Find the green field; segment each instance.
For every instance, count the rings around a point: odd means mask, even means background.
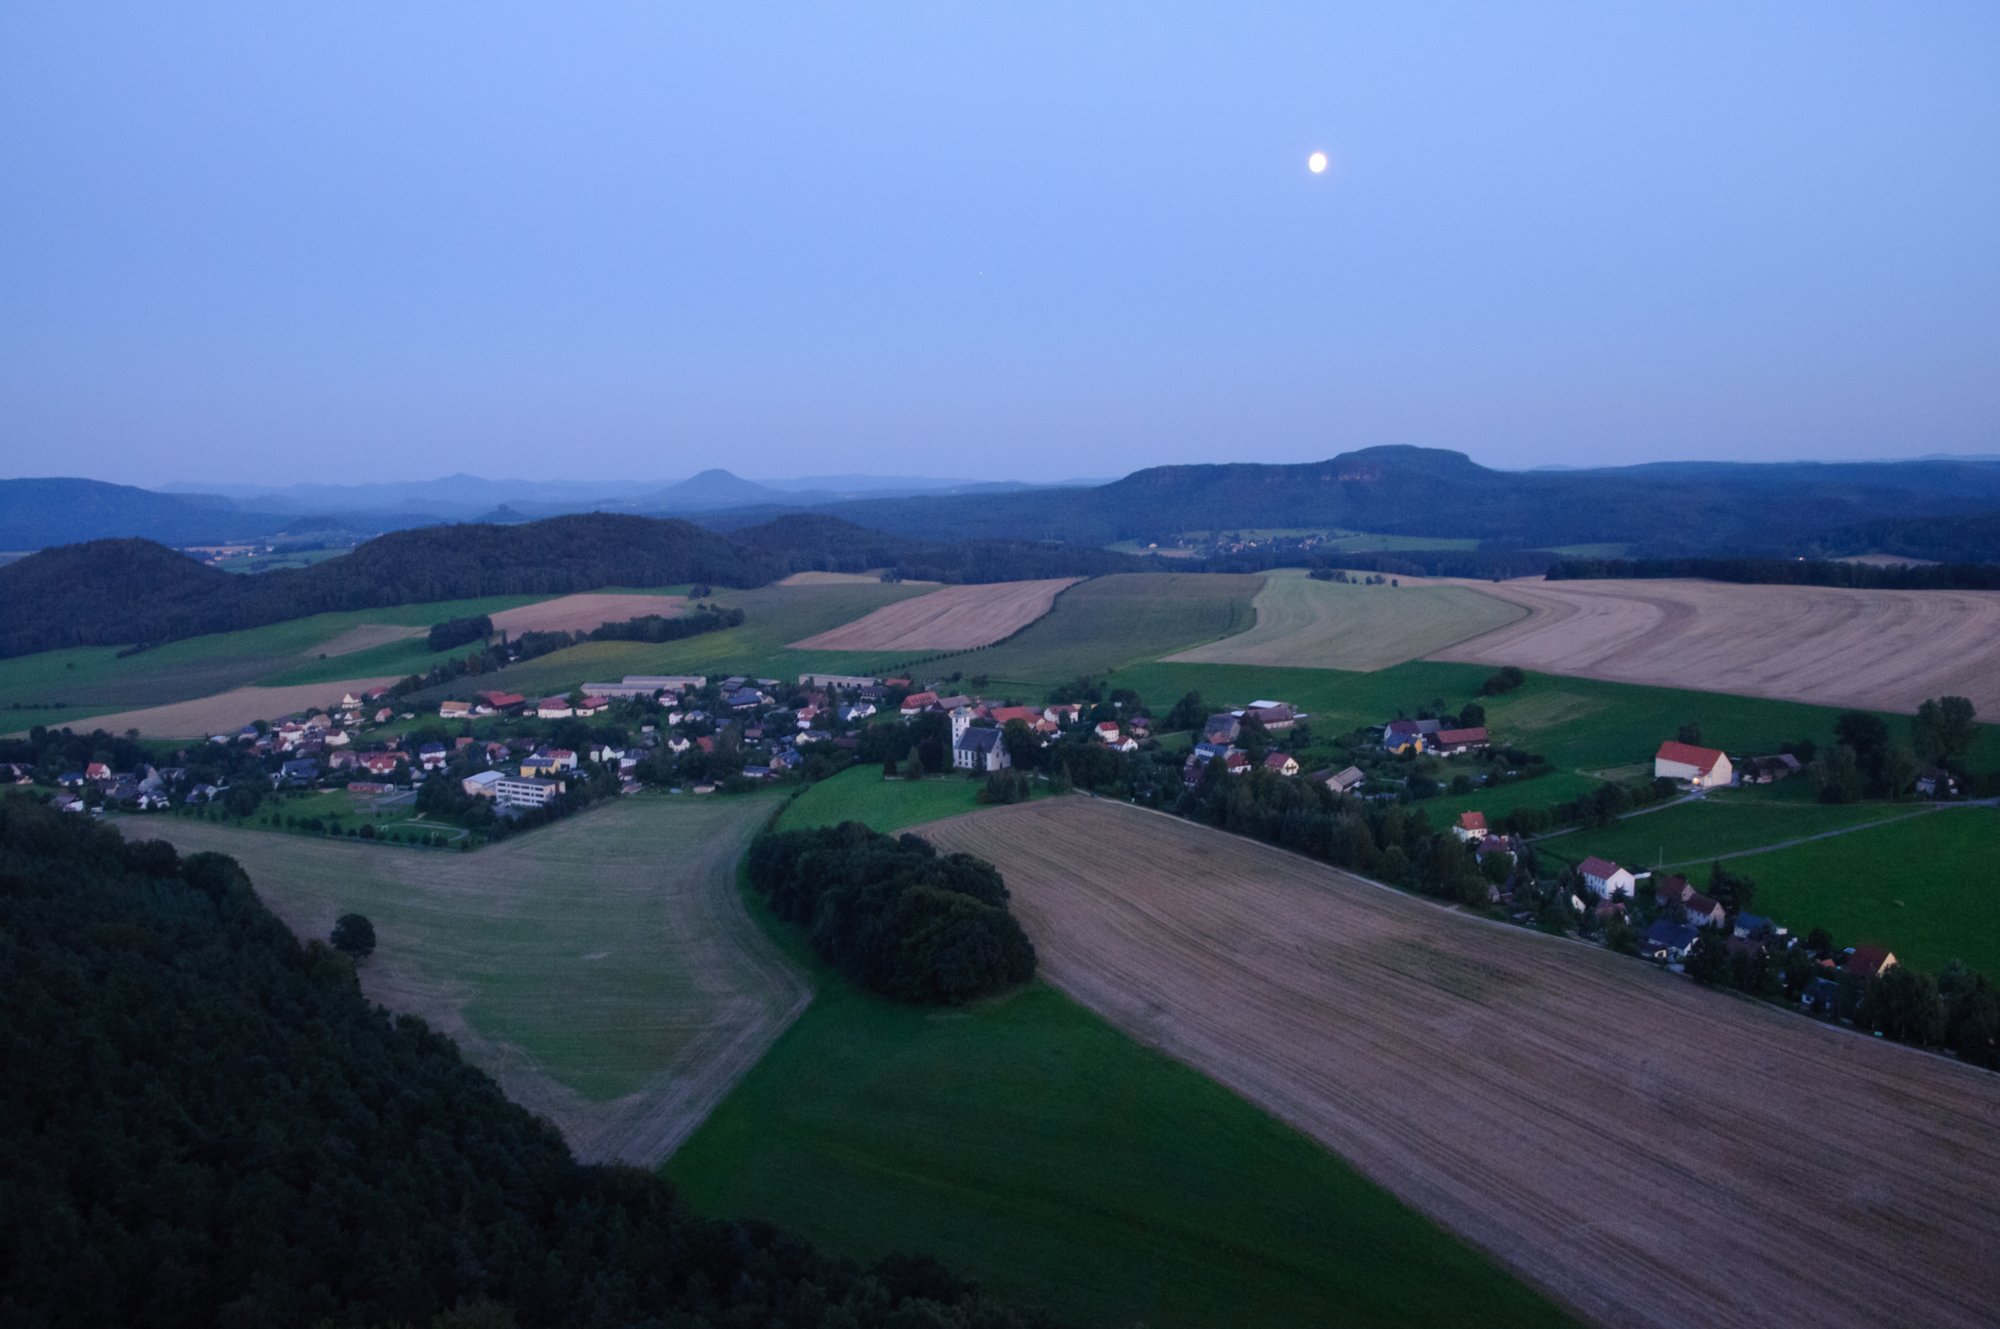
[[[1271,571],[1254,599],[1255,623],[1251,629],[1174,656],[1176,662],[1275,665],[1370,671],[1420,657],[1525,617],[1526,611],[1519,606],[1459,586],[1373,586],[1312,579],[1301,568]]]
[[[1098,676],[1241,631],[1254,623],[1253,599],[1262,584],[1262,576],[1139,572],[1101,577],[1076,585],[1057,598],[1053,610],[1005,642],[910,667],[923,679],[952,672],[987,677],[996,691],[1010,685],[1038,699],[1050,688],[1087,674]],[[830,658],[852,664],[870,657],[843,651]]]
[[[957,774],[932,777],[919,781],[884,779],[878,766],[858,766],[813,785],[788,804],[778,823],[778,828],[788,830],[858,821],[882,833],[975,810],[984,781]]]
[[[336,915],[356,910],[373,920],[380,945],[362,969],[368,995],[398,1010],[417,1013],[458,1040],[469,1059],[496,1076],[514,1099],[555,1119],[581,1153],[658,1158],[671,1146],[645,1148],[676,1124],[683,1133],[758,1053],[804,995],[803,983],[742,909],[735,878],[741,852],[779,803],[769,794],[737,797],[643,796],[615,801],[471,854],[426,852],[266,833],[171,817],[126,822],[128,835],[168,839],[184,852],[215,850],[233,855],[247,870],[261,898],[303,937],[326,937]],[[704,1101],[694,1090],[719,1075]]]
[[[2000,842],[2000,810],[1986,807],[1955,807],[1804,845],[1731,860],[1729,866],[1757,882],[1754,910],[1784,922],[1799,934],[1814,926],[1828,927],[1841,945],[1876,944],[1891,948],[1904,963],[1933,972],[1955,957],[1988,976],[2000,978],[2000,877],[1994,866],[1995,845]]]
[[[185,639],[119,659],[116,647],[80,647],[0,660],[0,706],[61,704],[60,708],[20,712],[20,725],[67,723],[86,716],[193,699],[251,684],[306,683],[411,671],[371,667],[383,659],[437,661],[421,638],[319,660],[317,648],[366,623],[421,627],[447,618],[497,612],[549,597],[506,596],[321,614],[262,627]]]
[[[246,829],[317,838],[326,838],[309,830],[284,826],[277,821],[280,817],[303,821],[316,817],[329,824],[337,817],[342,833],[372,825],[378,838],[393,833],[401,837],[441,834],[450,842],[449,848],[457,850],[459,841],[469,838],[467,832],[455,824],[415,811],[413,798],[407,797],[391,800],[339,790],[314,790],[287,793],[268,798],[248,820],[231,824]]]
[[[1544,853],[1572,863],[1592,854],[1633,868],[1707,866],[1709,859],[1832,831],[1841,831],[1913,812],[1913,805],[1880,803],[1835,805],[1738,799],[1732,791],[1721,791],[1692,802],[1630,816],[1609,827],[1580,830],[1538,843]]]
[[[246,554],[227,557],[212,565],[221,570],[241,574],[253,574],[285,568],[301,568],[332,560],[352,551],[347,548],[303,550],[279,550],[266,554]]]
[[[1308,1140],[1194,1072],[1130,1040],[1042,982],[973,1009],[942,1011],[886,1003],[857,990],[817,963],[794,931],[776,933],[814,977],[816,1001],[665,1168],[699,1211],[771,1218],[837,1250],[865,1258],[899,1250],[933,1253],[1006,1297],[1042,1304],[1080,1324],[1153,1326],[1458,1325],[1476,1304],[1482,1325],[1569,1324],[1562,1313]],[[790,807],[785,825],[858,818],[886,831],[965,808],[948,782],[872,784],[855,771],[817,787]]]

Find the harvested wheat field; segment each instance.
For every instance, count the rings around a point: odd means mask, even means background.
[[[1716,992],[1603,950],[1465,916],[1265,846],[1122,804],[1068,797],[985,811],[923,828],[940,847],[984,856],[1000,867],[1049,980],[1141,1039],[1196,1067],[1337,1151],[1378,1182],[1596,1322],[1620,1326],[1771,1326],[1804,1317],[1821,1326],[1992,1326],[2000,1303],[2000,1078]]]
[[[417,1014],[456,1040],[469,1060],[494,1076],[512,1099],[554,1121],[581,1159],[653,1166],[672,1153],[808,1003],[809,988],[746,911],[736,885],[736,861],[775,805],[769,798],[677,799],[625,799],[471,853],[423,851],[165,818],[123,822],[127,836],[166,838],[184,853],[213,849],[238,859],[261,897],[300,937],[326,937],[340,913],[361,911],[376,925],[379,947],[359,971],[365,994],[395,1011]]]
[[[1281,569],[1269,573],[1253,602],[1257,620],[1247,631],[1168,657],[1173,662],[1289,666],[1374,671],[1420,657],[1527,616],[1521,607],[1466,586],[1446,584],[1363,585],[1314,580],[1303,569]]]
[[[649,615],[672,617],[685,612],[688,601],[680,595],[588,593],[569,595],[492,614],[491,619],[496,630],[517,633],[525,631],[588,631],[603,624]]]
[[[360,624],[319,645],[307,648],[302,654],[315,657],[330,657],[347,654],[425,635],[427,628],[389,624]]]
[[[791,644],[792,649],[876,651],[919,650],[965,650],[986,646],[1012,635],[1049,612],[1058,594],[1081,578],[1064,578],[987,584],[950,586],[884,607],[854,621]]]
[[[345,693],[358,693],[397,682],[395,675],[273,687],[242,687],[196,699],[90,717],[88,727],[118,734],[132,728],[149,737],[191,738],[235,731],[253,720],[275,718],[317,706],[323,708],[337,704]]]
[[[1518,581],[1462,584],[1529,608],[1528,618],[1438,651],[1432,658],[1502,664],[1585,677],[1907,712],[1929,696],[1967,695],[1983,713],[2000,712],[2000,592],[1863,590],[1660,580]]]

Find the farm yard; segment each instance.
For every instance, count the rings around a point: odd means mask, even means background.
[[[1437,658],[1499,664],[1593,678],[1694,688],[1909,713],[1927,696],[1966,695],[1988,716],[2000,712],[2000,592],[1860,590],[1823,587],[1739,585],[1697,581],[1518,581],[1461,584],[1529,608],[1528,618],[1435,652]]]
[[[261,898],[302,937],[326,937],[337,915],[355,910],[375,922],[380,947],[360,970],[366,994],[394,1010],[417,1014],[458,1041],[468,1058],[498,1079],[510,1097],[556,1122],[581,1158],[656,1165],[699,1123],[807,1002],[806,983],[744,910],[735,882],[740,853],[777,804],[769,797],[704,798],[630,798],[470,855],[281,836],[174,818],[126,824],[128,836],[166,839],[184,854],[209,849],[234,856],[249,874]]]
[[[2000,1265],[1981,1235],[2000,1230],[2000,1097],[1988,1075],[1705,990],[1610,953],[1466,917],[1264,846],[1101,800],[1059,799],[953,819],[923,830],[942,849],[975,853],[1001,868],[1050,981],[1141,1039],[1200,1069],[1336,1149],[1369,1176],[1598,1323],[1763,1327],[1810,1305],[1819,1324],[1874,1326],[1889,1306],[1902,1323],[1987,1325],[2000,1291]]]
[[[664,1168],[700,1212],[770,1218],[860,1259],[917,1249],[946,1259],[998,1293],[1037,1303],[1081,1325],[1205,1329],[1221,1324],[1277,1329],[1332,1320],[1357,1326],[1459,1326],[1469,1303],[1493,1326],[1571,1325],[1561,1311],[1407,1209],[1316,1144],[1198,1074],[1134,1042],[1043,982],[967,1009],[926,1009],[875,999],[823,966],[798,934],[775,922],[746,888],[747,904],[814,984],[814,1002]],[[813,787],[787,807],[784,829],[857,819],[884,833],[972,807],[973,781],[885,782],[861,769]]]
[[[1294,666],[1369,671],[1416,659],[1527,616],[1520,607],[1459,585],[1364,585],[1312,579],[1300,568],[1271,571],[1254,600],[1255,624],[1246,631],[1169,657],[1174,662]]]
[[[1048,613],[1057,596],[1080,579],[1060,578],[1030,581],[949,586],[875,610],[857,620],[791,644],[795,649],[886,652],[967,650],[985,646],[1006,638]]]

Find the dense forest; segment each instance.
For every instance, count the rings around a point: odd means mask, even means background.
[[[1843,560],[1722,558],[1669,559],[1567,560],[1552,565],[1547,572],[1548,579],[1702,579],[1729,583],[1800,585],[1886,589],[1921,589],[2000,590],[2000,565],[1952,564],[1885,566]]]
[[[555,595],[614,586],[661,586],[696,583],[744,588],[764,585],[795,571],[890,567],[900,575],[957,582],[1086,575],[1138,566],[1138,560],[1099,549],[1005,543],[934,546],[882,535],[828,518],[790,517],[728,536],[679,520],[590,513],[509,526],[453,525],[395,532],[364,543],[344,558],[247,577],[221,572],[145,540],[109,540],[46,550],[0,568],[0,658],[75,645],[157,644],[206,633],[259,626],[317,613],[507,594]]]
[[[302,946],[261,904],[233,860],[208,853],[181,859],[163,842],[128,844],[113,831],[17,797],[0,802],[0,1060],[8,1070],[0,1127],[0,1322],[23,1329],[299,1326],[894,1326],[1005,1329],[1046,1324],[1041,1317],[988,1302],[973,1286],[923,1258],[892,1258],[864,1270],[762,1224],[697,1219],[653,1173],[575,1164],[554,1128],[511,1103],[444,1038],[413,1018],[393,1017],[360,996],[351,960],[320,942]]]
[[[1007,892],[996,869],[966,854],[941,855],[919,836],[889,837],[850,821],[837,827],[766,834],[753,843],[748,859],[748,878],[782,919],[807,926],[814,946],[825,959],[864,987],[904,1002],[955,1004],[1021,983],[1034,974],[1034,947],[1007,908]]]

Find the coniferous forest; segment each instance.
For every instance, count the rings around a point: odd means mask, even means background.
[[[9,1082],[0,1116],[0,1323],[28,1329],[111,1326],[482,1326],[927,1326],[1007,1329],[1048,1324],[1040,1315],[992,1303],[931,1260],[905,1256],[862,1269],[763,1224],[704,1220],[688,1212],[665,1181],[640,1169],[578,1166],[554,1128],[513,1104],[442,1035],[365,1001],[348,958],[319,942],[303,945],[262,905],[234,860],[210,853],[180,858],[162,842],[130,844],[92,822],[11,797],[0,802],[0,1052]]]

